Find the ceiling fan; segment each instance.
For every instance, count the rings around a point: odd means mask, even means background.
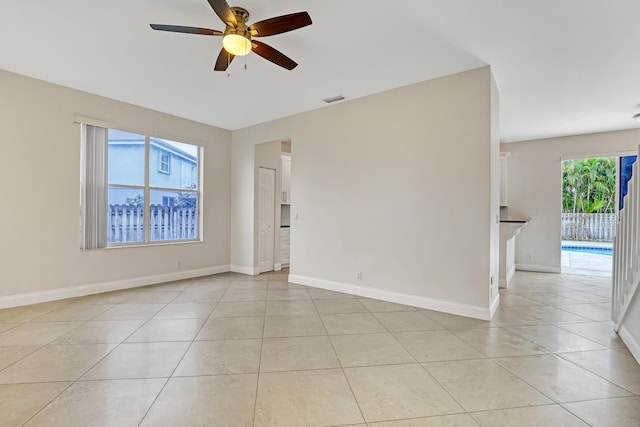
[[[250,13],[242,7],[230,7],[225,0],[207,0],[215,12],[226,26],[224,31],[196,27],[150,24],[151,28],[156,30],[223,37],[223,47],[217,58],[215,66],[215,71],[225,71],[235,56],[243,56],[252,51],[271,62],[289,70],[294,68],[299,64],[272,47],[262,42],[253,39],[253,37],[264,37],[283,33],[307,26],[313,22],[307,12],[299,12],[263,20],[250,25],[246,24]]]

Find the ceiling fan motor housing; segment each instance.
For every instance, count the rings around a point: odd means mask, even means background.
[[[246,24],[249,17],[249,13],[246,9],[239,7],[232,7],[231,10],[237,23],[227,22],[223,37],[223,48],[230,54],[243,56],[249,53],[252,49],[251,38],[251,34]]]
[[[246,23],[248,20],[250,15],[248,11],[245,9],[241,7],[230,7],[230,8],[238,23]]]
[[[231,34],[236,34],[244,37],[251,41],[251,34],[246,24],[246,23],[249,18],[249,12],[245,9],[241,7],[230,7],[231,10],[237,21],[236,27],[227,22],[226,28],[224,32],[224,36]]]

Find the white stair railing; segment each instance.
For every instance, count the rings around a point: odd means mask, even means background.
[[[613,283],[612,306],[612,319],[615,324],[614,330],[618,331],[634,295],[638,291],[640,278],[640,256],[638,243],[640,239],[640,193],[638,160],[632,166],[632,176],[628,184],[628,192],[624,199],[624,207],[620,212],[616,235],[613,240]],[[640,146],[638,150],[640,156]]]

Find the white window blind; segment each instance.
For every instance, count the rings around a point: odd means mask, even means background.
[[[107,246],[107,201],[108,169],[107,164],[108,136],[107,129],[92,125],[82,124],[82,145],[83,167],[81,173],[81,249],[90,249],[103,248]]]

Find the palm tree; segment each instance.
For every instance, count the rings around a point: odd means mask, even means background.
[[[616,182],[615,171],[615,158],[594,158],[590,159],[568,160],[563,163],[563,191],[562,204],[563,212],[582,213],[614,213],[615,189]]]
[[[569,212],[576,213],[577,201],[577,192],[578,182],[576,170],[576,162],[570,160],[563,162],[563,212]]]

